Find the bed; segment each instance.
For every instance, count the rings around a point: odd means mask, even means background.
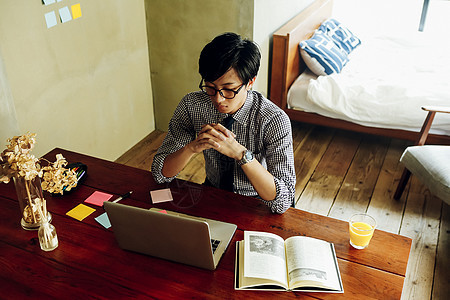
[[[273,38],[272,63],[269,98],[286,112],[291,120],[342,129],[415,141],[426,114],[420,107],[426,105],[450,106],[450,84],[446,83],[444,78],[448,78],[443,71],[431,76],[427,71],[415,72],[410,64],[412,60],[416,60],[423,46],[410,41],[405,37],[376,36],[369,40],[363,40],[361,45],[352,54],[351,58],[340,74],[317,76],[308,69],[299,51],[299,42],[310,38],[318,27],[326,20],[332,17],[333,0],[315,0],[312,4],[274,33]],[[446,116],[435,120],[427,142],[433,144],[450,144],[450,117]],[[379,62],[368,59],[373,51],[382,52],[384,48],[396,50],[389,60],[382,60],[386,66],[401,65],[401,76],[391,73],[381,72],[382,68],[372,71]],[[339,100],[329,100],[330,95]],[[371,69],[370,74],[366,74],[366,69]],[[439,86],[438,88],[430,87],[430,84]],[[344,94],[335,96],[339,91]],[[430,68],[438,64],[431,63]],[[409,86],[405,83],[416,83]]]

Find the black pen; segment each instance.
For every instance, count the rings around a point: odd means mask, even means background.
[[[130,196],[133,191],[131,191],[119,197],[113,201],[111,202],[115,203]]]

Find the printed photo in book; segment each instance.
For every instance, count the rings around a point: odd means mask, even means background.
[[[285,240],[279,236],[271,233],[250,231],[244,231],[244,241],[238,241],[236,247],[235,290],[275,290],[343,293],[343,287],[333,243],[305,236],[293,236]]]

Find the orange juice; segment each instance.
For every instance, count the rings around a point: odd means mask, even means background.
[[[366,247],[369,243],[373,235],[374,230],[374,226],[364,222],[350,222],[350,226],[349,230],[350,234],[350,242],[352,246],[358,249],[362,249]]]

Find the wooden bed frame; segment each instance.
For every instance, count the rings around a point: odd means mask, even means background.
[[[270,84],[269,99],[285,111],[292,120],[307,123],[347,130],[384,136],[394,138],[416,141],[419,136],[419,132],[395,129],[390,129],[364,126],[354,123],[293,109],[287,108],[287,94],[290,87],[295,80],[307,67],[301,57],[298,47],[299,42],[309,38],[322,22],[332,16],[333,0],[316,0],[309,6],[273,34],[272,65]],[[445,144],[450,145],[450,136],[430,134],[426,143],[433,144]]]

